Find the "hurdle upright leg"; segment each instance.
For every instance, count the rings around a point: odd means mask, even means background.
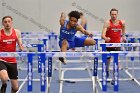
[[[61,66],[62,65],[60,61],[59,64],[59,82],[60,82],[62,78],[61,77],[62,73]]]
[[[50,93],[50,85],[52,74],[52,57],[48,57],[48,86],[47,93]]]
[[[96,89],[97,85],[96,86],[97,82],[97,77],[98,65],[98,57],[95,57],[94,59],[94,63],[93,74],[93,78],[92,76],[93,80],[93,92],[96,93],[97,93],[97,87]]]
[[[119,83],[118,85],[119,81],[118,79],[119,77],[119,71],[118,67],[119,69],[118,62],[118,53],[114,53],[113,56],[114,56],[113,69],[114,77],[113,77],[115,82],[114,85],[114,90],[116,93],[119,89]]]
[[[40,80],[40,87],[42,92],[45,92],[46,90],[46,54],[44,53],[40,53],[42,54],[38,54],[39,58],[40,58],[41,66]]]
[[[27,84],[28,88],[27,87],[28,91],[28,92],[32,92],[32,88],[33,78],[33,55],[34,54],[31,53],[27,54],[28,60],[28,86]]]
[[[44,44],[38,44],[37,46],[38,50],[36,51],[40,52],[44,51]],[[41,68],[41,62],[39,57],[41,56],[38,56],[38,73],[39,73],[43,72],[41,71],[42,69],[41,70],[42,66]]]
[[[102,55],[102,91],[105,92],[107,91],[107,78],[106,74],[107,66],[107,55],[108,54],[104,53]]]

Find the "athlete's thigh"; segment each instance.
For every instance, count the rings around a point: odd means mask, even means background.
[[[74,43],[75,41],[75,47],[84,47],[85,46],[84,43],[87,37],[88,36],[85,36],[81,37],[75,37]]]
[[[9,63],[7,67],[8,74],[10,79],[18,79],[18,75],[17,64],[15,63]]]
[[[68,47],[68,42],[65,38],[64,40],[60,40],[59,43],[59,47],[61,48],[63,44],[67,45]]]
[[[0,79],[3,79],[8,78],[7,68],[4,62],[2,61],[0,61]]]
[[[76,47],[75,46],[75,42],[74,41],[70,41],[64,40],[66,41],[63,40],[59,41],[59,43],[60,49],[62,47],[62,43],[64,43],[65,42],[68,50],[69,49]]]

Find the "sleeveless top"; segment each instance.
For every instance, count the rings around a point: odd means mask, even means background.
[[[16,33],[16,32],[13,28],[12,31],[11,35],[7,35],[4,33],[4,29],[1,30],[0,41],[0,52],[16,52],[16,43],[18,39]],[[10,63],[16,63],[16,58],[14,57],[0,57],[0,60]]]

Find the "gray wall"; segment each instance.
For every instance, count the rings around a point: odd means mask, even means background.
[[[14,19],[14,27],[21,30],[22,31],[34,31],[38,32],[45,31],[55,31],[57,34],[59,31],[59,20],[60,14],[62,11],[66,13],[68,13],[72,10],[78,10],[84,12],[86,17],[88,21],[88,30],[93,31],[101,31],[103,26],[103,21],[108,19],[110,18],[109,13],[110,9],[113,8],[117,8],[119,11],[119,19],[123,19],[126,21],[127,29],[125,30],[130,31],[140,31],[140,25],[139,27],[140,21],[140,13],[139,9],[140,9],[139,3],[140,5],[140,0],[0,0],[0,18],[1,18],[5,15],[12,15]],[[1,25],[0,25],[1,27],[3,26]]]

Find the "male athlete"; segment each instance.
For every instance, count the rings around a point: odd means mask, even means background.
[[[72,11],[67,15],[69,16],[69,20],[66,20],[66,16],[63,12],[61,13],[60,22],[61,27],[60,28],[59,44],[60,48],[61,48],[61,52],[65,52],[69,49],[77,47],[82,47],[86,46],[95,45],[96,43],[94,39],[86,37],[76,37],[75,35],[77,31],[80,31],[84,34],[90,37],[94,36],[92,35],[93,34],[85,30],[82,26],[78,24],[78,20],[80,17],[80,13],[77,11]],[[66,64],[65,58],[61,57],[59,59],[62,63]]]
[[[16,43],[18,43],[20,51],[21,50],[23,50],[21,38],[21,34],[19,30],[15,29],[12,27],[13,23],[13,18],[10,16],[6,16],[2,18],[2,23],[4,27],[0,31],[0,52],[16,52]],[[17,67],[16,58],[14,57],[0,57],[0,77],[2,84],[0,91],[0,93],[6,93],[7,82],[10,78],[11,82],[11,93],[16,93],[18,90],[18,83],[17,78],[18,80],[18,74]]]
[[[117,19],[118,15],[118,10],[114,8],[113,7],[110,11],[110,13],[111,19],[107,20],[104,25],[103,28],[102,33],[102,37],[105,41],[105,43],[117,43],[124,42],[125,40],[125,22],[126,21]],[[107,47],[106,50],[109,51],[120,51],[120,47]],[[107,77],[109,77],[109,67],[111,59],[111,57],[108,57],[107,64]],[[112,83],[113,85],[114,83],[114,79]]]

